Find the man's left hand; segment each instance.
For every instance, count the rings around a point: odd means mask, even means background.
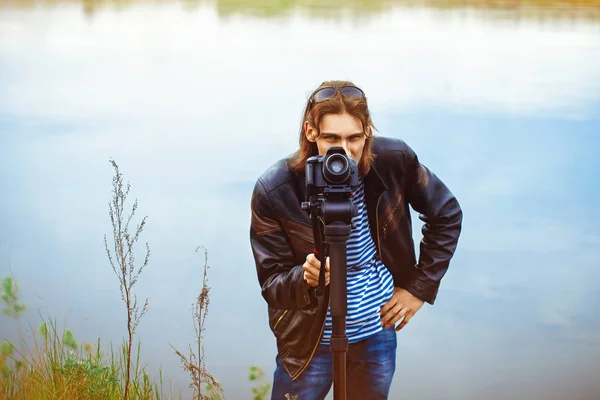
[[[382,324],[385,328],[389,328],[395,325],[400,319],[404,318],[400,324],[396,328],[396,332],[403,328],[422,306],[425,302],[403,288],[394,287],[394,293],[389,301],[381,308],[381,320]]]

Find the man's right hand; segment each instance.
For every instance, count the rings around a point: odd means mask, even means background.
[[[304,271],[303,275],[306,283],[313,287],[317,287],[320,273],[320,268],[321,264],[317,257],[312,253],[306,256],[306,261],[303,265],[303,269]],[[328,285],[330,281],[330,260],[328,256],[326,260],[325,273],[325,285]]]

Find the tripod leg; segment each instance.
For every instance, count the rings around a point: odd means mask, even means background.
[[[332,325],[331,349],[333,353],[334,365],[334,400],[346,400],[346,353],[348,349],[348,339],[346,333],[347,295],[346,243],[351,232],[351,228],[349,224],[339,223],[333,223],[325,227],[326,242],[329,246],[331,273],[331,303],[330,303],[333,327]]]
[[[348,347],[348,341],[345,332],[345,316],[343,317],[332,317],[333,329],[331,340],[331,348],[333,353],[334,369],[334,398],[337,400],[344,400],[347,398],[346,371],[346,354]]]

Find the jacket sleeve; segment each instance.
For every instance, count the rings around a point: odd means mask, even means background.
[[[407,199],[412,208],[420,214],[419,219],[424,222],[422,229],[423,238],[420,243],[419,259],[412,276],[408,280],[406,289],[428,303],[433,304],[437,295],[441,280],[447,271],[450,261],[454,254],[461,231],[462,219],[462,210],[456,198],[441,180],[421,163],[413,150],[408,145],[405,152],[404,167],[406,175],[406,193]]]
[[[302,265],[295,265],[293,251],[288,239],[278,220],[277,213],[277,207],[263,181],[259,179],[256,183],[252,194],[251,205],[251,217],[250,238],[251,246],[255,262],[258,279],[262,291],[262,295],[270,306],[277,309],[283,309],[296,310],[315,305],[315,299],[314,294],[309,285],[304,281]]]

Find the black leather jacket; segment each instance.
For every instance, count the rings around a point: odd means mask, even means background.
[[[375,136],[373,146],[376,158],[368,174],[364,177],[365,197],[371,233],[378,255],[393,276],[395,286],[404,288],[424,301],[433,304],[442,278],[446,272],[457,245],[462,223],[462,211],[456,198],[438,177],[421,164],[412,149],[402,140]],[[312,227],[310,217],[300,206],[305,199],[305,177],[286,168],[286,159],[282,159],[269,168],[257,181],[252,194],[250,240],[263,297],[268,304],[269,324],[276,338],[278,353],[290,377],[296,380],[307,366],[317,347],[323,331],[329,300],[329,285],[323,295],[316,295],[304,281],[302,265],[314,248]],[[424,222],[419,261],[416,260],[409,205],[420,214],[419,218]]]

